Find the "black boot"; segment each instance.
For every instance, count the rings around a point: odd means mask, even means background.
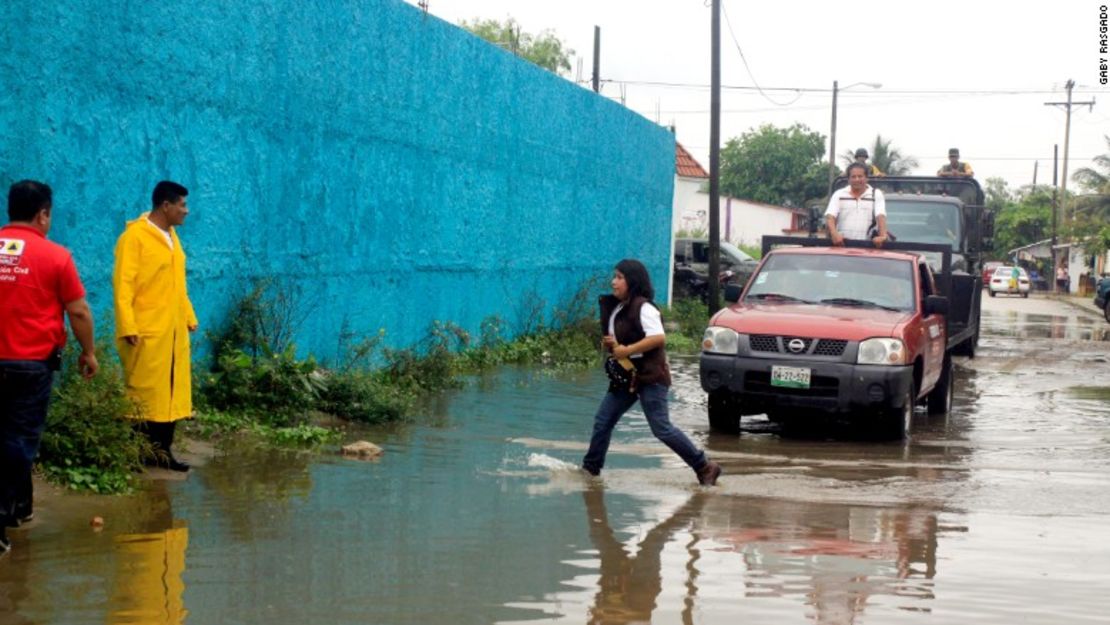
[[[172,450],[173,440],[175,436],[176,422],[164,423],[164,430],[163,447],[165,451],[168,462],[167,468],[173,471],[180,472],[188,472],[191,468],[188,463],[181,461],[174,457]]]
[[[179,472],[186,472],[190,469],[189,465],[176,459],[172,453],[172,447],[175,430],[175,422],[163,422],[145,421],[139,429],[146,435],[152,446],[152,455],[143,460],[149,466],[155,466]]]

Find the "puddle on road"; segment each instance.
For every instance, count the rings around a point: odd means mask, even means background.
[[[1110,402],[1110,387],[1079,386],[1069,388],[1070,394],[1077,399],[1090,400],[1098,400]]]
[[[1061,339],[1081,341],[1110,341],[1110,324],[1101,319],[1084,315],[1056,315],[1021,313],[1014,311],[983,311],[982,316],[982,333],[1004,337]]]
[[[181,482],[152,482],[134,496],[112,499],[63,496],[43,500],[30,527],[10,531],[16,549],[0,560],[0,622],[65,624],[90,622],[295,624],[596,622],[917,623],[937,619],[971,624],[1097,622],[1105,616],[1104,588],[1110,587],[1110,545],[1102,538],[1109,515],[1110,443],[1106,405],[1110,365],[1094,344],[1034,363],[1027,354],[1059,351],[1063,341],[1033,337],[1016,343],[991,327],[979,358],[957,362],[955,411],[946,417],[915,416],[911,441],[862,442],[848,439],[788,437],[762,418],[747,419],[742,437],[709,434],[695,360],[675,359],[671,419],[726,467],[718,488],[698,488],[690,471],[656,440],[636,408],[620,422],[602,479],[590,479],[577,470],[606,381],[599,371],[562,377],[508,369],[436,400],[419,424],[351,433],[382,445],[386,453],[374,464],[324,455],[228,446]],[[87,525],[93,512],[107,519],[99,533]]]

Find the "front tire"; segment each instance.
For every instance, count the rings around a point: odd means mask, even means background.
[[[887,438],[894,440],[902,440],[909,437],[912,421],[914,407],[916,400],[916,387],[912,384],[903,400],[903,406],[891,409],[884,418],[883,429]]]
[[[932,391],[928,394],[927,399],[928,413],[934,415],[941,415],[950,413],[954,395],[953,370],[951,359],[949,356],[945,356],[941,375]]]
[[[739,435],[741,417],[739,407],[732,394],[726,391],[719,391],[708,394],[708,417],[711,431],[728,434]]]
[[[996,296],[996,292],[991,289],[988,286],[988,290],[990,297],[994,297]]]

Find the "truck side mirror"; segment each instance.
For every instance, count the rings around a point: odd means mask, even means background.
[[[733,284],[726,284],[724,290],[724,300],[731,303],[735,303],[739,301],[743,288],[741,285]]]
[[[948,297],[936,295],[928,295],[924,303],[924,315],[928,316],[936,314],[947,315],[949,311],[949,302]]]
[[[993,239],[994,227],[995,216],[993,211],[984,211],[982,218],[982,225],[981,236],[985,239]]]

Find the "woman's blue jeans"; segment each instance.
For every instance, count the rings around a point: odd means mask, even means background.
[[[696,472],[708,463],[704,451],[698,449],[684,433],[670,422],[667,398],[668,388],[660,384],[649,384],[637,388],[636,393],[620,390],[611,390],[605,395],[595,416],[593,432],[589,448],[583,460],[583,468],[596,476],[604,466],[606,454],[610,444],[612,432],[622,415],[639,400],[653,434],[673,451]]]

